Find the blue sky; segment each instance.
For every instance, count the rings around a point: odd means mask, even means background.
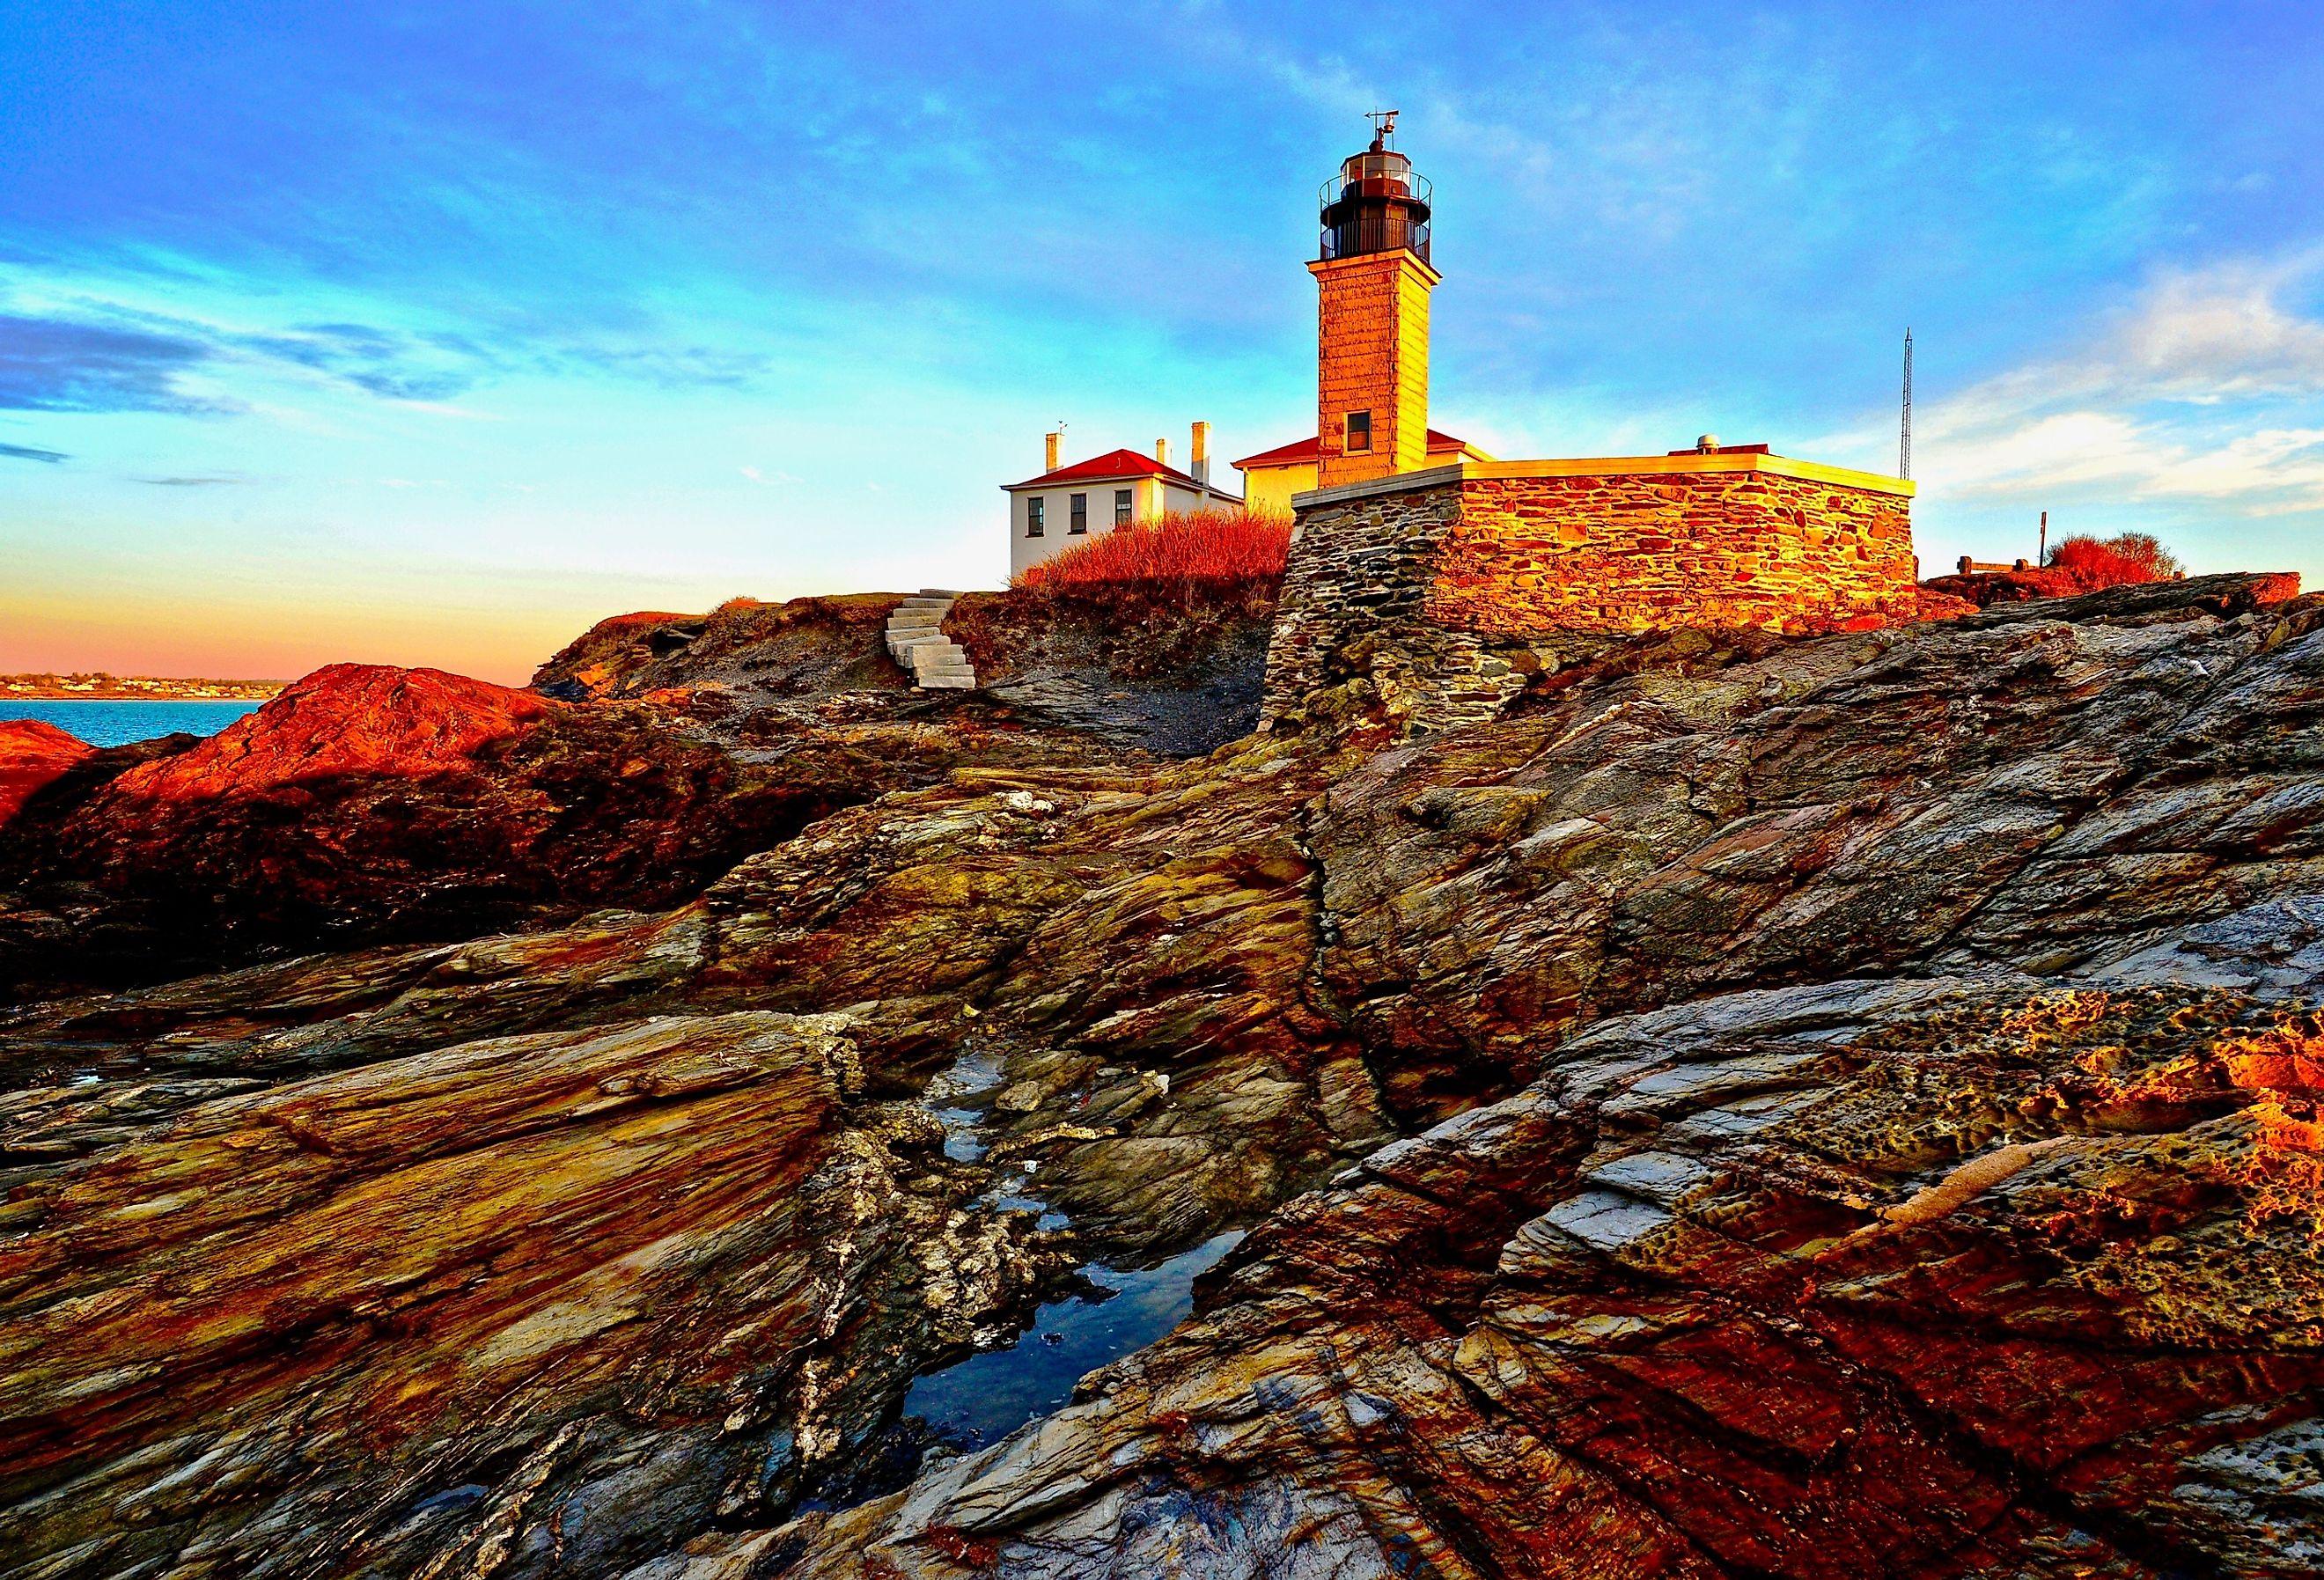
[[[998,485],[1038,469],[1041,432],[1063,417],[1074,454],[1150,442],[1206,417],[1226,457],[1288,440],[1312,425],[1314,190],[1383,106],[1404,110],[1402,144],[1438,188],[1432,418],[1506,457],[1661,452],[1707,431],[1842,465],[1894,465],[1897,339],[1909,322],[1919,344],[1916,522],[1923,565],[2030,551],[2036,511],[2063,530],[2153,530],[2198,569],[2324,566],[2324,12],[2313,4],[1720,5],[843,6],[742,4],[302,5],[13,1],[0,22],[0,667],[290,675],[337,658],[435,664],[512,680],[600,614],[816,592],[996,584],[1006,563]]]

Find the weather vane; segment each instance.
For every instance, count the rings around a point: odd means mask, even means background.
[[[1396,127],[1396,122],[1400,111],[1394,108],[1383,111],[1367,112],[1367,117],[1376,125],[1372,147],[1377,151],[1383,147],[1387,139],[1394,134]]]

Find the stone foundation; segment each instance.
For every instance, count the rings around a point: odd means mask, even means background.
[[[1491,718],[1535,671],[1589,635],[1689,626],[1789,629],[1882,623],[1909,611],[1915,591],[1907,482],[1757,453],[1720,453],[1603,460],[1475,464],[1443,467],[1295,496],[1296,535],[1270,647],[1263,719],[1275,720],[1315,689],[1361,673],[1416,733]]]

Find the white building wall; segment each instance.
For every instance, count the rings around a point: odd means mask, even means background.
[[[1187,513],[1233,508],[1234,502],[1150,475],[1111,479],[1077,479],[1051,485],[1035,484],[1010,491],[1010,578],[1048,559],[1067,548],[1115,529],[1115,491],[1127,488],[1131,494],[1131,522],[1148,522],[1165,513]],[[1088,495],[1087,534],[1079,537],[1071,533],[1071,496],[1077,493]],[[1044,535],[1038,538],[1028,536],[1033,499],[1046,500]]]

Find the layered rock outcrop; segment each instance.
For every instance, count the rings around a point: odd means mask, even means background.
[[[13,818],[33,796],[88,757],[93,749],[67,732],[40,720],[0,720],[0,826]]]
[[[0,1248],[5,1575],[2279,1575],[2310,1571],[2324,1388],[2324,1085],[2310,1003],[2324,978],[2324,792],[2312,741],[2324,697],[2324,606],[2256,578],[2211,578],[1821,638],[1693,633],[1613,643],[1536,676],[1492,723],[1413,741],[1360,672],[1303,706],[1305,725],[1179,763],[1097,754],[1043,762],[1044,737],[825,817],[736,864],[691,900],[498,937],[280,961],[156,987],[20,1003],[0,1017],[0,1169],[16,1239]],[[1011,1335],[1074,1261],[1132,1264],[1250,1225],[1175,1335],[1087,1378],[1070,1405],[995,1449],[909,1465],[890,1424],[913,1373]],[[955,1060],[993,1072],[973,1101],[929,1081]]]
[[[669,905],[696,892],[743,856],[773,845],[815,818],[896,788],[929,782],[957,762],[1024,756],[1025,736],[939,724],[750,716],[722,735],[687,696],[622,706],[577,707],[438,671],[341,664],[310,675],[220,735],[95,754],[85,772],[64,776],[0,832],[0,982],[146,976],[244,957],[252,950],[464,937],[613,904]],[[1039,753],[1051,761],[1111,760],[1104,748],[1065,740]]]
[[[1333,1187],[1285,1208],[1216,1274],[1196,1318],[1149,1350],[1084,1379],[1075,1404],[1000,1447],[937,1468],[906,1493],[778,1531],[726,1539],[635,1573],[700,1580],[761,1571],[820,1577],[1291,1573],[1354,1576],[2299,1575],[2324,1562],[2319,1526],[2318,1157],[2283,1113],[2321,1096],[2317,1021],[2226,993],[1942,980],[1845,983],[1724,998],[1606,1023],[1571,1041],[1526,1092],[1378,1152]]]
[[[718,736],[750,746],[758,720],[831,711],[858,725],[886,719],[1044,734],[1046,760],[1072,762],[1071,738],[1174,756],[1200,755],[1248,733],[1255,721],[1276,589],[1270,578],[1256,577],[1162,591],[1141,585],[1074,584],[962,596],[945,614],[945,631],[962,645],[980,683],[976,693],[949,699],[913,695],[910,674],[890,659],[881,628],[902,600],[896,594],[802,598],[777,605],[736,599],[705,615],[629,614],[604,621],[542,666],[533,683],[549,695],[567,698],[687,698]]]
[[[964,1209],[930,1123],[861,1104],[862,1069],[841,1020],[742,1013],[494,1039],[207,1104],[143,1142],[13,1193],[1,1258],[0,1457],[10,1509],[0,1516],[0,1548],[60,1574],[599,1572],[686,1530],[794,1491],[849,1437],[865,1435],[919,1357],[962,1342],[1045,1270],[1028,1215]]]

